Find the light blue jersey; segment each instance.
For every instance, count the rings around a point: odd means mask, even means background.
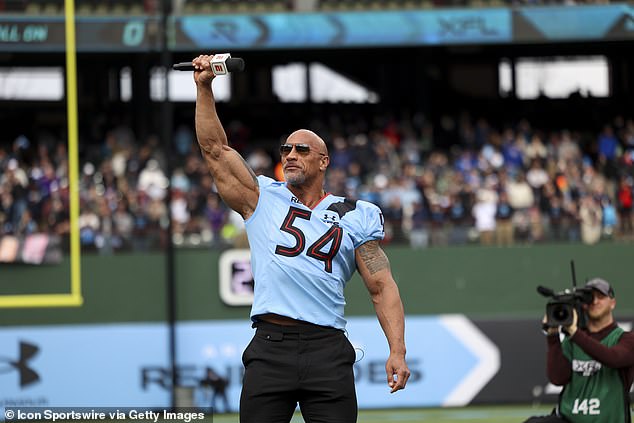
[[[251,250],[251,262],[255,283],[254,301],[251,312],[252,321],[260,314],[272,313],[320,325],[344,329],[346,322],[344,318],[344,286],[356,270],[355,249],[367,241],[383,239],[384,233],[382,213],[376,205],[362,201],[351,201],[330,194],[323,198],[312,210],[304,205],[286,188],[286,184],[264,176],[258,176],[260,194],[257,206],[252,216],[246,220],[246,228]]]

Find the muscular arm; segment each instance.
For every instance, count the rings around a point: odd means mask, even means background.
[[[227,137],[217,114],[211,83],[213,76],[210,70],[209,63],[211,56],[200,56],[192,61],[196,67],[194,74],[197,90],[195,123],[197,138],[202,154],[213,177],[220,196],[227,205],[239,213],[246,219],[251,216],[257,204],[259,193],[259,189],[256,177],[253,171],[239,154],[228,145]]]
[[[369,241],[356,248],[356,261],[359,272],[371,296],[378,319],[385,334],[390,348],[390,354],[386,364],[386,369],[388,384],[392,389],[391,393],[404,388],[410,373],[405,360],[406,349],[404,339],[404,312],[398,288],[393,278],[387,256],[380,247],[378,241]],[[393,375],[397,375],[397,379],[394,383]]]

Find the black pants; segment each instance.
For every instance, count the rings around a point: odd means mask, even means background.
[[[281,326],[263,322],[259,322],[254,325],[257,329],[254,337],[244,352],[242,359],[245,367],[245,371],[240,402],[240,423],[289,423],[298,403],[306,423],[355,423],[357,418],[357,403],[354,382],[353,366],[355,359],[355,351],[345,335],[341,330],[308,324],[296,326]]]

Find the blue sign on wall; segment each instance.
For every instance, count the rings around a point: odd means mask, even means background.
[[[163,324],[146,324],[86,325],[0,328],[0,406],[146,407],[161,408],[170,406],[171,368],[168,361],[167,329]],[[360,408],[459,405],[467,404],[499,370],[499,350],[467,319],[461,315],[407,317],[406,334],[409,367],[412,373],[407,389],[396,394],[389,394],[384,367],[388,352],[387,342],[375,317],[350,318],[347,327],[349,339],[358,351],[355,373]],[[177,382],[192,393],[195,406],[205,409],[212,406],[218,411],[237,411],[243,370],[240,356],[254,333],[247,319],[238,321],[183,322],[177,325]],[[201,384],[208,370],[226,382],[225,395],[216,395],[216,403],[212,404],[213,386]]]
[[[629,39],[634,38],[634,31],[631,26],[634,21],[634,8],[625,4],[615,4],[613,5],[591,5],[581,8],[576,8],[572,14],[568,6],[526,8],[518,12],[521,17],[541,33],[543,38],[552,41],[573,40],[599,40],[607,36],[609,32],[619,28],[620,21],[625,21],[622,28],[625,33],[629,32]]]
[[[222,49],[259,48],[292,48],[382,46],[431,45],[461,43],[465,44],[480,43],[508,42],[512,40],[511,9],[487,9],[486,13],[481,10],[400,11],[288,14],[186,16],[176,19],[177,28],[187,37],[176,38],[175,49],[211,48],[215,51]]]
[[[159,386],[145,383],[142,377],[141,369],[155,367],[166,368],[168,364],[167,326],[159,324],[115,324],[109,325],[88,325],[29,327],[0,327],[0,406],[20,405],[25,406],[83,406],[92,407],[163,406],[169,402],[170,393]]]

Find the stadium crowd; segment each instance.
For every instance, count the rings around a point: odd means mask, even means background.
[[[599,132],[589,134],[562,129],[545,131],[534,128],[525,119],[513,126],[496,128],[483,119],[473,119],[469,116],[445,117],[433,125],[420,114],[398,119],[378,115],[371,124],[360,118],[345,120],[335,115],[313,124],[312,128],[329,143],[330,167],[327,176],[327,192],[370,201],[382,207],[386,225],[386,243],[406,243],[414,247],[468,244],[500,245],[547,242],[583,242],[590,245],[606,239],[633,240],[632,209],[634,166],[634,119],[617,117]],[[83,145],[80,160],[80,238],[83,249],[108,253],[120,250],[149,250],[165,246],[169,212],[172,218],[173,240],[177,246],[210,246],[244,245],[243,224],[238,215],[226,208],[215,192],[213,181],[201,157],[191,126],[178,126],[173,137],[173,150],[166,154],[156,136],[140,142],[129,127],[121,126],[109,129],[102,143]],[[0,235],[24,236],[42,231],[68,240],[69,220],[68,160],[66,142],[47,135],[32,139],[20,135],[11,145],[0,145]],[[277,142],[253,139],[248,129],[238,121],[227,126],[229,139],[243,154],[256,173],[281,178]],[[168,155],[174,172],[168,181]],[[171,211],[165,198],[171,194]]]

